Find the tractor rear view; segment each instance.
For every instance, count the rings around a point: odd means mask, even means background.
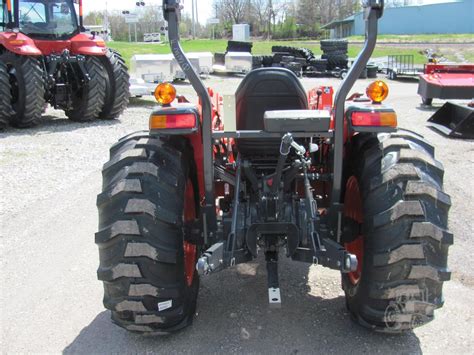
[[[64,110],[69,119],[80,122],[90,121],[97,118],[106,119],[116,119],[128,105],[129,95],[129,77],[126,65],[119,53],[107,48],[103,40],[92,35],[84,33],[82,14],[82,0],[79,1],[79,17],[76,13],[75,0],[3,0],[3,20],[0,26],[0,92],[2,96],[0,104],[1,111],[0,124],[4,126],[9,123],[19,128],[30,127],[38,123],[47,103],[55,108]]]
[[[104,306],[111,311],[113,322],[130,331],[147,334],[164,334],[174,332],[191,324],[196,308],[200,278],[255,259],[263,253],[267,274],[268,303],[273,307],[285,307],[285,294],[279,283],[279,259],[283,257],[340,271],[349,312],[358,323],[373,330],[391,333],[407,331],[433,320],[435,310],[443,305],[443,282],[450,279],[446,256],[454,238],[447,228],[450,199],[443,191],[443,165],[434,157],[434,148],[416,133],[397,128],[397,114],[385,102],[389,88],[384,82],[376,81],[367,88],[367,97],[349,96],[350,91],[364,69],[375,47],[378,20],[383,14],[384,1],[372,0],[364,2],[367,36],[365,45],[334,97],[332,87],[318,86],[307,94],[294,72],[283,68],[264,68],[253,70],[243,79],[230,103],[224,103],[219,94],[205,87],[181,48],[178,33],[181,5],[178,0],[164,0],[164,15],[168,22],[171,50],[199,96],[200,103],[195,106],[182,97],[176,99],[176,89],[168,83],[158,85],[154,95],[163,106],[150,113],[148,130],[129,134],[110,148],[110,159],[103,167],[103,191],[98,197],[99,229],[95,236],[99,249],[98,277],[104,284]],[[206,295],[205,302],[227,302],[223,299],[213,299],[214,290]]]

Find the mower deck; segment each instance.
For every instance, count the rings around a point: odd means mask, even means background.
[[[425,69],[425,74],[421,75],[419,83],[418,93],[422,98],[427,99],[439,98],[440,99],[472,99],[474,96],[474,64],[467,65],[427,65]]]

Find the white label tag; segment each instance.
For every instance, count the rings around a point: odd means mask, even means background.
[[[169,301],[166,301],[158,303],[158,311],[163,311],[172,307],[172,300],[167,300]]]

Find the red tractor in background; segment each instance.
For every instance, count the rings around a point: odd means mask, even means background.
[[[30,127],[37,124],[47,103],[51,104],[54,108],[64,110],[69,119],[80,122],[90,121],[96,118],[107,119],[116,119],[128,105],[129,95],[129,77],[128,70],[120,54],[113,50],[107,49],[104,41],[93,34],[84,34],[82,0],[78,2],[79,16],[76,15],[75,0],[3,0],[3,16],[0,28],[0,127],[9,123],[18,128]]]

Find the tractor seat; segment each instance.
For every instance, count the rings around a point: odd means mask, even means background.
[[[287,110],[304,110],[308,109],[307,97],[304,89],[301,83],[297,77],[292,71],[282,68],[263,68],[251,71],[243,80],[236,91],[236,126],[237,130],[264,130],[264,115],[266,111]],[[247,157],[256,156],[272,156],[279,155],[280,139],[243,139],[241,138],[236,140],[237,148],[242,155]]]

